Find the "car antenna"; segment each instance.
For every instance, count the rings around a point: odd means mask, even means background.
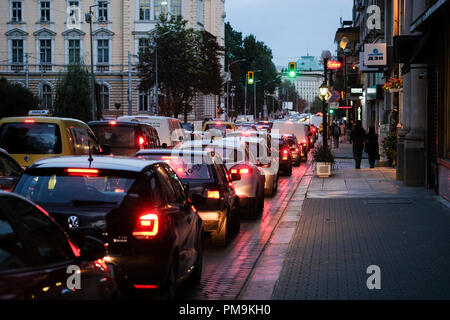
[[[88,162],[89,160],[89,166],[91,166],[91,164],[94,159],[92,157],[91,144],[89,139],[88,139],[89,155]]]

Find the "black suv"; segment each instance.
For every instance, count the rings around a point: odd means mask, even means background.
[[[236,180],[241,179],[239,175],[230,176],[220,157],[215,152],[187,150],[141,150],[135,156],[146,159],[166,161],[173,168],[184,184],[189,186],[189,195],[193,201],[203,221],[203,225],[204,231],[210,234],[215,245],[223,246],[228,243],[232,235],[238,233],[240,229],[240,219],[239,198],[236,194],[233,186],[232,179]]]
[[[202,270],[202,221],[193,204],[189,200],[183,185],[174,171],[164,162],[125,157],[100,156],[92,158],[81,157],[58,157],[37,161],[26,170],[17,184],[15,191],[45,208],[50,214],[71,236],[76,243],[80,236],[93,236],[102,241],[108,249],[105,259],[116,281],[124,292],[137,289],[156,290],[165,298],[175,297],[176,279],[189,277],[192,283],[199,283]]]
[[[91,121],[88,124],[94,132],[101,146],[107,150],[112,154],[116,155],[133,156],[139,149],[145,149],[160,148],[160,142],[158,134],[155,128],[148,124],[142,123],[135,121],[129,121],[103,120],[101,121]]]

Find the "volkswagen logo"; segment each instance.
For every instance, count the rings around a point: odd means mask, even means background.
[[[68,227],[73,230],[78,228],[79,226],[79,218],[76,216],[70,216],[67,221],[68,223]]]
[[[24,158],[25,163],[26,162],[29,162],[30,158],[27,154]]]

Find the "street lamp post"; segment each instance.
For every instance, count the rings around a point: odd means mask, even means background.
[[[246,61],[246,59],[241,59],[232,62],[228,64],[227,71],[228,75],[227,82],[227,101],[226,106],[227,120],[229,120],[229,102],[230,98],[229,87],[229,83],[231,80],[230,68],[233,64],[241,62]]]
[[[327,50],[326,50],[322,52],[322,56],[324,67],[324,82],[320,88],[319,87],[320,94],[322,98],[322,109],[323,117],[322,128],[323,146],[324,148],[328,148],[327,133],[328,129],[327,122],[327,110],[326,97],[328,93],[328,75],[327,77],[328,70],[327,65],[328,61],[331,57],[331,52]]]
[[[169,33],[169,31],[166,32],[161,34],[157,36],[153,34],[155,53],[155,79],[154,94],[154,98],[156,111],[156,115],[159,115],[159,82],[158,61],[158,47],[157,40],[161,37]],[[152,113],[153,115],[153,110]]]
[[[95,80],[94,71],[93,50],[93,42],[92,25],[92,21],[93,15],[92,8],[102,5],[107,4],[109,4],[109,1],[99,1],[97,4],[89,6],[89,13],[86,14],[85,17],[86,22],[89,22],[90,28],[90,42],[91,70],[91,100],[92,116],[92,120],[96,120],[95,103]]]

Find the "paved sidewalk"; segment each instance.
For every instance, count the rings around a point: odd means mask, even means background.
[[[337,160],[333,176],[329,178],[318,178],[314,176],[308,188],[307,197],[304,201],[299,220],[285,254],[285,259],[272,295],[272,299],[450,299],[450,207],[442,202],[431,192],[422,188],[406,187],[395,181],[395,169],[383,167],[369,170],[367,160],[363,160],[363,169],[355,170],[353,160],[343,158]],[[381,270],[381,290],[368,290],[366,283],[368,278],[367,267],[372,265],[378,265]]]

